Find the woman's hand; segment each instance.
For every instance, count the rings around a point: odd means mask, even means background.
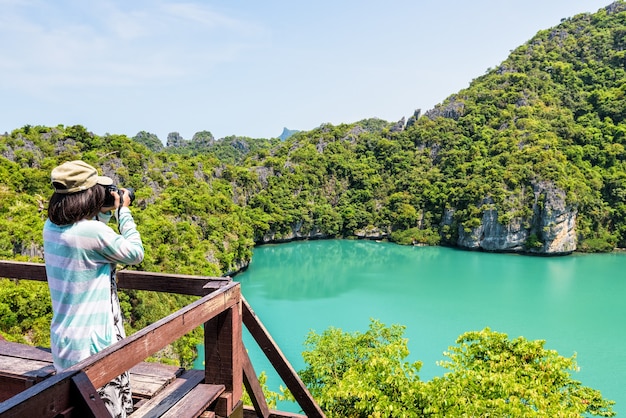
[[[122,205],[124,207],[128,207],[131,205],[131,201],[130,194],[128,190],[124,188],[121,188],[123,200]],[[116,198],[116,204],[118,204],[119,200],[119,193]]]
[[[114,197],[114,206],[104,207],[99,210],[103,213],[106,213],[110,211],[114,210],[118,208],[120,203],[120,196],[118,192],[119,191],[112,191],[108,192]],[[127,193],[124,194],[127,195]]]

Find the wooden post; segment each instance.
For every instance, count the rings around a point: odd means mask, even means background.
[[[111,414],[106,407],[104,402],[90,380],[84,372],[80,372],[72,377],[72,387],[80,396],[75,397],[81,401],[76,403],[82,404],[82,409],[80,408],[74,412],[86,417],[88,416],[98,418],[109,418]]]
[[[325,415],[287,359],[272,338],[269,333],[243,296],[241,298],[243,306],[243,320],[247,328],[283,381],[287,386],[307,417],[314,418],[325,418]]]
[[[253,404],[255,411],[260,418],[269,418],[270,414],[266,399],[253,366],[244,345],[243,350],[243,379],[245,387]]]
[[[229,417],[239,410],[238,405],[242,396],[243,387],[242,334],[241,301],[216,317],[205,323],[204,332],[205,358],[205,383],[212,384],[224,384],[226,392],[219,398],[215,411],[218,416]]]

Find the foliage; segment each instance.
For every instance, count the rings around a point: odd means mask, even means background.
[[[439,244],[441,240],[441,235],[432,229],[422,229],[415,227],[409,229],[396,231],[391,234],[391,239],[398,244],[407,245],[429,245],[433,246]]]
[[[260,385],[269,409],[276,409],[277,405],[279,401],[285,401],[289,400],[293,402],[294,398],[286,388],[280,387],[280,393],[269,390],[267,383],[267,375],[264,371],[259,374],[258,379]],[[245,405],[253,406],[253,404],[249,394],[244,386],[242,400]]]
[[[47,181],[49,171],[56,163],[71,158],[81,158],[99,167],[121,184],[135,188],[139,197],[136,205],[149,252],[143,268],[216,274],[234,271],[248,260],[253,243],[313,237],[350,237],[365,229],[381,231],[381,236],[403,244],[455,244],[460,233],[480,226],[485,209],[495,210],[503,226],[516,219],[530,226],[544,205],[533,193],[535,184],[546,184],[565,193],[567,205],[577,214],[576,224],[580,251],[607,251],[626,244],[626,153],[626,120],[623,109],[626,75],[621,58],[624,4],[621,0],[593,15],[581,14],[537,35],[513,51],[505,61],[406,126],[374,118],[336,126],[326,124],[307,132],[298,132],[283,141],[232,136],[216,140],[209,131],[198,132],[188,141],[175,132],[168,135],[168,146],[162,149],[156,136],[142,130],[132,140],[120,135],[97,137],[81,126],[58,127],[26,126],[4,136],[0,175],[7,187],[1,192],[25,202],[39,226],[43,217],[31,208],[43,206],[50,191]],[[7,232],[0,252],[9,255],[40,244],[40,238],[28,232],[30,222],[21,222],[26,231]],[[545,241],[541,230],[530,230],[526,249],[540,248]]]
[[[6,279],[0,279],[0,334],[10,341],[45,346],[50,346],[50,325],[52,317],[52,311],[50,297],[46,283],[27,281],[20,282]]]
[[[567,358],[561,356],[554,350],[544,349],[545,340],[529,341],[522,337],[511,340],[506,335],[487,329],[465,333],[457,339],[457,346],[450,347],[445,355],[450,359],[440,364],[450,371],[440,378],[435,378],[428,384],[429,399],[431,406],[428,411],[437,416],[505,416],[528,417],[582,416],[586,414],[609,416],[615,415],[612,409],[613,401],[604,400],[599,391],[584,386],[572,378],[571,373],[579,370],[574,357]]]
[[[249,262],[255,243],[306,238],[354,237],[361,230],[377,231],[377,236],[403,244],[455,245],[463,232],[480,226],[486,210],[495,211],[499,222],[505,227],[515,220],[529,230],[526,250],[541,248],[545,240],[542,231],[529,228],[545,207],[544,197],[535,192],[536,184],[546,184],[565,195],[565,205],[575,213],[579,251],[606,251],[626,246],[626,79],[625,61],[626,3],[618,1],[593,14],[582,14],[563,20],[558,26],[542,31],[517,48],[502,63],[473,80],[467,88],[453,94],[421,117],[418,110],[406,126],[374,118],[335,126],[327,123],[307,132],[298,132],[283,141],[233,136],[216,140],[209,131],[200,131],[189,141],[172,132],[165,148],[156,136],[142,130],[132,140],[123,135],[95,135],[82,126],[24,126],[0,137],[0,258],[42,262],[42,228],[51,191],[49,174],[53,167],[67,160],[82,159],[95,166],[120,185],[136,189],[133,211],[146,248],[145,260],[137,269],[160,272],[211,275],[232,274]],[[121,295],[130,333],[189,302],[177,296],[131,292]],[[16,306],[2,308],[3,334],[14,340],[29,339],[46,342],[38,336],[44,326],[34,320],[23,320],[23,326],[7,326],[27,300],[15,289]],[[178,360],[186,364],[193,354],[193,336],[179,347]],[[372,385],[385,400],[384,390]],[[407,400],[394,400],[396,408]]]
[[[186,140],[180,137],[179,133],[173,132],[168,135],[166,151],[171,154],[177,154],[189,156],[195,156],[202,155],[207,157],[211,156],[224,163],[231,164],[239,164],[244,161],[247,156],[258,154],[266,155],[272,147],[280,142],[279,138],[268,139],[231,136],[216,140],[210,131],[201,131],[195,133],[191,140]],[[154,151],[159,151],[163,149],[161,141],[159,141],[160,146],[148,146],[145,133],[141,132],[137,136],[132,139],[145,144]],[[154,138],[158,139],[154,134],[147,134]]]
[[[196,347],[203,342],[203,335],[202,328],[200,327],[194,330],[190,333],[185,335],[177,340],[173,344],[173,350],[177,353],[180,366],[187,369],[191,369],[198,353]]]
[[[603,399],[599,391],[585,386],[572,378],[571,373],[578,370],[575,359],[562,357],[556,351],[544,349],[544,340],[529,341],[521,337],[511,340],[506,335],[488,329],[464,333],[445,355],[450,359],[440,364],[450,371],[427,382],[420,381],[418,375],[421,364],[404,362],[408,352],[402,327],[395,325],[388,327],[373,319],[367,332],[350,334],[331,327],[319,335],[311,331],[305,343],[307,350],[302,354],[307,367],[300,374],[324,411],[331,417],[440,417],[475,416],[544,417],[581,417],[587,415],[614,416],[613,401]]]
[[[118,184],[135,188],[137,197],[132,208],[147,251],[145,261],[138,267],[144,270],[203,275],[218,275],[234,270],[251,257],[252,229],[240,219],[245,215],[234,205],[229,184],[216,179],[214,185],[205,182],[213,176],[215,160],[184,159],[176,155],[153,154],[143,146],[123,136],[111,135],[101,138],[90,133],[80,126],[51,128],[27,126],[10,134],[2,144],[4,152],[0,158],[0,215],[0,256],[6,259],[42,261],[42,230],[46,214],[47,200],[52,192],[49,182],[49,174],[53,167],[68,159],[82,159],[98,167]],[[190,297],[158,293],[121,291],[120,296],[128,334],[148,325],[189,303]],[[5,324],[1,329],[6,338],[49,346],[49,318],[38,310],[31,310],[48,324],[20,319],[21,327]],[[189,365],[195,355],[195,343],[200,335],[196,332],[175,345],[177,361]],[[28,313],[28,300],[14,292],[12,296],[16,305],[3,310],[2,320],[12,321],[19,310]],[[29,282],[20,282],[18,286],[21,292],[32,292]],[[48,292],[44,284],[45,295],[37,301],[49,304]]]
[[[417,376],[422,363],[409,363],[404,360],[408,354],[406,339],[402,338],[404,327],[395,325],[388,328],[378,321],[372,321],[368,330],[364,333],[357,332],[350,334],[336,328],[331,327],[318,336],[314,331],[310,332],[305,342],[306,350],[302,355],[308,367],[299,373],[303,380],[320,406],[329,417],[356,417],[421,416],[420,412],[425,405],[422,397],[423,385]]]
[[[164,147],[163,144],[156,135],[150,133],[145,131],[141,131],[135,135],[137,136],[131,138],[135,141],[145,146],[153,152],[157,152],[162,151]]]

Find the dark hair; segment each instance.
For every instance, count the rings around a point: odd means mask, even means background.
[[[105,188],[97,183],[96,185],[86,190],[69,194],[54,193],[50,199],[48,210],[48,217],[55,225],[69,225],[84,219],[90,219],[96,216],[103,206],[105,198]]]

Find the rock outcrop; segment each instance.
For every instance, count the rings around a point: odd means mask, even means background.
[[[178,132],[170,132],[167,137],[166,146],[167,147],[173,147],[175,148],[184,146],[187,142]]]
[[[307,230],[303,230],[303,222],[301,221],[291,225],[289,232],[278,233],[280,232],[270,230],[261,237],[255,237],[255,242],[265,244],[270,243],[280,243],[298,240],[313,239],[323,239],[330,238],[327,234],[323,232],[315,225]]]
[[[377,227],[371,226],[355,231],[355,236],[360,239],[381,240],[387,239],[389,234]]]
[[[513,217],[505,224],[499,221],[498,210],[493,207],[493,202],[488,199],[482,202],[484,209],[480,225],[468,230],[459,224],[458,231],[459,235],[457,245],[463,248],[499,252],[524,252],[548,255],[558,255],[569,254],[576,250],[577,244],[575,228],[576,224],[577,210],[566,202],[566,194],[549,182],[538,182],[533,185],[533,196],[531,206],[531,215],[527,217]],[[447,216],[448,223],[452,216]]]
[[[529,229],[524,227],[522,219],[518,217],[511,220],[508,224],[504,225],[498,221],[498,213],[496,209],[486,209],[483,213],[482,221],[480,225],[467,232],[463,226],[459,224],[459,231],[458,246],[469,249],[480,249],[488,251],[505,252],[510,252],[525,251],[525,245],[530,235]],[[491,202],[483,202],[487,204]]]
[[[303,221],[291,225],[290,231],[279,233],[275,231],[269,231],[261,237],[256,237],[254,241],[260,244],[279,243],[289,242],[298,240],[321,239],[327,239],[336,238],[335,236],[331,236],[324,232],[317,226],[314,225],[306,230],[303,229]],[[354,237],[367,240],[385,240],[389,238],[389,233],[384,231],[377,227],[373,226],[354,231]]]

